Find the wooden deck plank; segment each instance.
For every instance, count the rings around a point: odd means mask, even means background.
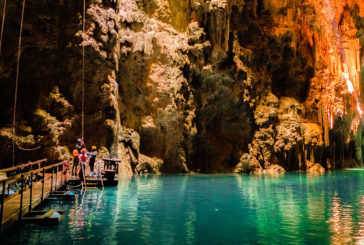
[[[3,214],[2,227],[16,221],[19,216],[21,194],[14,194],[17,195],[13,197],[4,202],[4,209]],[[38,181],[33,183],[32,198],[32,208],[34,208],[41,203],[42,189],[42,181]],[[22,214],[25,215],[29,211],[30,197],[30,189],[28,189],[23,193]],[[45,199],[50,196],[51,182],[50,175],[52,174],[46,173],[45,178],[46,180],[44,185],[44,189],[43,198]],[[62,170],[57,175],[57,184],[56,181],[56,174],[54,175],[53,182],[53,191],[59,189],[61,186]]]

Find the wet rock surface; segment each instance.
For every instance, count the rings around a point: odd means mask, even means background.
[[[292,170],[322,171],[319,167],[311,166],[310,162],[320,163],[324,169],[361,164],[361,134],[360,111],[361,93],[360,78],[363,74],[364,6],[360,0],[295,1],[215,0],[170,1],[92,0],[86,3],[86,32],[82,34],[82,3],[67,0],[62,2],[39,1],[26,6],[24,24],[16,142],[24,147],[42,147],[42,151],[26,152],[16,149],[17,163],[46,156],[53,161],[69,158],[76,139],[81,136],[81,104],[82,46],[85,46],[85,138],[87,146],[95,145],[102,149],[102,156],[121,158],[121,174],[128,175],[139,173],[236,172],[277,174]],[[0,59],[0,80],[5,88],[0,91],[0,146],[3,153],[0,158],[4,168],[11,163],[11,120],[21,2],[17,0],[8,5],[2,52]]]
[[[323,174],[325,173],[325,169],[318,163],[317,163],[313,165],[307,169],[307,173],[312,174]]]

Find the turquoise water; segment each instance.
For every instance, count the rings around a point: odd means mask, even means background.
[[[331,173],[321,176],[311,176],[303,174],[287,174],[281,177],[237,175],[202,175],[190,176],[186,175],[134,177],[128,180],[122,180],[117,187],[106,188],[102,191],[88,191],[75,202],[50,201],[45,207],[64,209],[65,215],[59,226],[47,227],[32,225],[16,224],[5,231],[0,238],[0,244],[343,244],[364,243],[364,171],[357,170]]]

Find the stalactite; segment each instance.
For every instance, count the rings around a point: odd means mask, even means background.
[[[302,170],[302,150],[304,143],[303,145],[301,144],[296,146],[296,151],[298,155],[298,169],[301,170]]]
[[[260,162],[259,173],[277,163],[291,170],[306,168],[309,162],[340,167],[345,157],[361,159],[362,150],[360,146],[361,136],[357,135],[355,146],[346,142],[347,136],[357,128],[346,124],[358,125],[360,107],[359,103],[361,59],[363,5],[360,0],[335,1],[240,0],[196,0],[180,1],[176,0],[140,1],[128,0],[88,1],[86,20],[87,31],[80,34],[79,3],[61,4],[41,0],[28,6],[22,57],[24,66],[24,101],[37,96],[31,103],[19,102],[25,113],[18,116],[32,129],[29,134],[35,139],[43,139],[48,136],[32,122],[34,113],[47,95],[53,83],[59,83],[61,92],[75,109],[67,115],[71,129],[61,136],[64,141],[53,141],[65,147],[73,147],[79,123],[80,40],[86,47],[85,81],[87,86],[86,123],[91,136],[86,138],[120,159],[125,155],[124,145],[118,140],[126,127],[140,134],[140,149],[145,155],[162,159],[165,172],[205,171],[210,172],[231,171],[233,162],[240,162],[250,166],[243,169],[253,169]],[[5,54],[0,57],[0,80],[7,89],[14,80],[13,54],[16,50],[12,42],[15,36],[8,26],[18,26],[19,5],[10,1],[8,9],[9,21],[5,27],[4,40]],[[1,111],[0,148],[7,149],[8,138],[6,127],[10,96],[4,88],[0,93]],[[49,56],[46,63],[42,59],[46,51]],[[340,126],[337,122],[339,117],[344,117]],[[46,112],[53,116],[53,107]],[[63,129],[56,122],[52,127]],[[49,79],[50,72],[54,78]]]
[[[329,129],[330,129],[328,117],[326,115],[325,110],[322,110],[323,116],[323,125],[324,139],[325,147],[329,147],[330,143],[329,138]]]
[[[361,124],[358,128],[357,133],[355,139],[355,146],[356,156],[356,160],[360,162],[361,166],[363,164],[362,155],[362,126]]]
[[[305,168],[307,168],[307,164],[308,158],[307,159],[308,155],[308,145],[304,144],[304,160]]]
[[[310,161],[311,163],[315,163],[315,159],[314,150],[315,147],[311,144],[309,147],[310,155]]]

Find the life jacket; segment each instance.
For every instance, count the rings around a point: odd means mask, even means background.
[[[78,157],[79,153],[80,152],[76,149],[73,150],[73,155],[74,157]]]
[[[87,154],[82,154],[80,155],[80,159],[82,162],[86,162],[87,160]]]

